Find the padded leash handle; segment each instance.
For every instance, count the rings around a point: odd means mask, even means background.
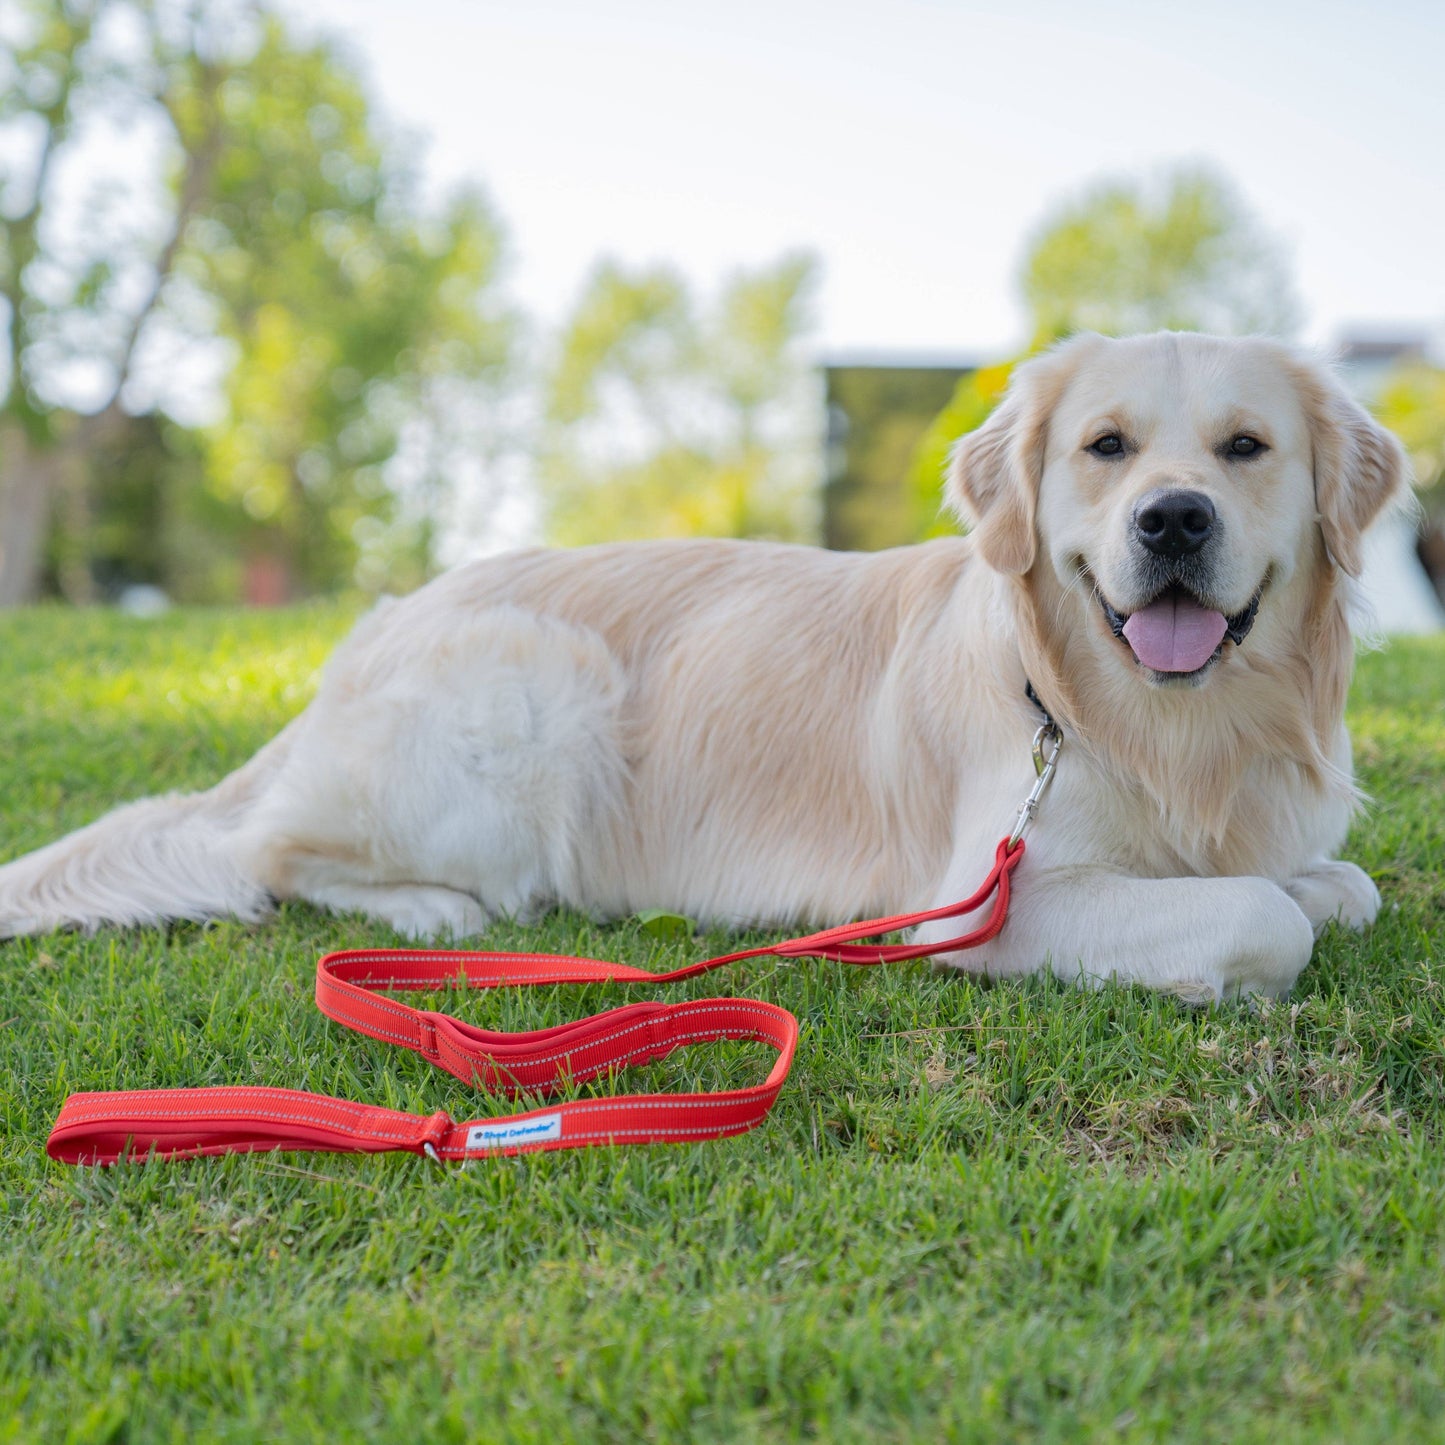
[[[299,1091],[258,1086],[80,1093],[66,1099],[47,1142],[47,1153],[61,1162],[86,1165],[275,1150],[370,1153],[406,1151],[439,1159],[466,1159],[599,1145],[702,1141],[746,1132],[764,1121],[791,1069],[799,1034],[797,1018],[781,1006],[743,998],[631,1003],[558,1026],[518,1033],[486,1030],[444,1013],[413,1008],[383,994],[458,986],[479,989],[598,982],[672,983],[753,957],[820,958],[869,967],[973,948],[995,937],[1006,922],[1013,873],[1025,851],[1018,837],[1000,840],[989,876],[970,898],[945,907],[851,924],[657,973],[601,960],[542,954],[413,950],[355,950],[327,954],[317,962],[316,1002],[325,1015],[365,1036],[412,1050],[459,1079],[491,1093],[546,1093],[592,1080],[619,1068],[661,1059],[679,1048],[726,1039],[761,1042],[777,1049],[777,1059],[760,1085],[712,1093],[627,1095],[566,1101],[520,1114],[455,1123],[445,1112],[417,1115]],[[934,944],[864,944],[863,939],[975,911],[994,898],[988,918],[973,932]]]

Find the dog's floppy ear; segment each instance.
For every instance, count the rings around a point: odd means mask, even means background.
[[[977,538],[980,553],[989,566],[1003,573],[1024,574],[1032,567],[1037,549],[1035,515],[1043,465],[1049,415],[1084,346],[1098,338],[1082,336],[1016,367],[1005,397],[982,426],[958,440],[952,453],[945,490],[946,501]]]
[[[1311,430],[1316,508],[1327,551],[1340,570],[1355,578],[1361,571],[1361,538],[1366,527],[1407,482],[1408,466],[1398,439],[1380,425],[1324,371],[1302,363],[1297,379]]]

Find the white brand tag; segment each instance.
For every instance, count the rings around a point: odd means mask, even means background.
[[[529,1117],[495,1120],[472,1125],[469,1129],[466,1144],[467,1150],[496,1149],[560,1139],[562,1119],[560,1112]]]

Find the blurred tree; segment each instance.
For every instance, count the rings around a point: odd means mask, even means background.
[[[814,501],[819,450],[817,383],[800,349],[815,262],[795,255],[730,280],[712,309],[700,314],[681,277],[664,267],[631,272],[609,262],[597,267],[563,333],[547,385],[539,471],[548,540],[568,544],[622,538],[702,535],[802,539],[817,535]]]
[[[1289,271],[1277,247],[1219,177],[1204,169],[1187,165],[1167,171],[1156,184],[1106,181],[1047,215],[1025,252],[1021,286],[1032,332],[1028,355],[1074,332],[1087,329],[1115,335],[1162,329],[1199,330],[1222,334],[1289,334],[1298,326],[1299,309]],[[919,439],[910,468],[910,488],[923,537],[949,531],[952,524],[938,513],[939,490],[951,447],[958,437],[982,424],[1004,392],[1017,357],[963,376],[948,404]]]
[[[500,232],[478,195],[457,196],[441,214],[426,214],[409,167],[377,137],[360,84],[328,45],[294,43],[277,17],[255,0],[24,0],[4,15],[4,99],[0,111],[0,280],[8,358],[0,416],[0,606],[36,595],[49,520],[58,513],[63,535],[53,553],[67,593],[84,597],[96,547],[123,574],[127,515],[139,576],[155,569],[156,515],[116,506],[118,478],[139,476],[120,456],[132,445],[154,458],[185,455],[189,485],[172,485],[160,537],[190,543],[202,530],[235,588],[249,556],[280,592],[414,579],[428,567],[439,485],[470,403],[505,374],[512,323],[496,298]],[[193,594],[216,590],[189,557],[172,553],[172,571]],[[391,465],[401,450],[412,460],[401,493]],[[134,419],[154,412],[163,420],[139,430]]]
[[[1419,549],[1421,558],[1441,598],[1445,602],[1445,370],[1418,359],[1399,364],[1386,376],[1373,408],[1380,421],[1398,436],[1408,451],[1423,512],[1419,522]]]
[[[1204,167],[1177,166],[1151,182],[1108,181],[1095,186],[1047,215],[1027,247],[1021,275],[1022,294],[1030,315],[1034,347],[1083,329],[1118,335],[1162,329],[1197,330],[1227,334],[1289,334],[1298,326],[1299,310],[1289,272],[1276,243],[1264,233],[1225,180]]]
[[[1410,361],[1395,368],[1384,380],[1374,410],[1382,423],[1399,437],[1410,455],[1418,491],[1430,512],[1438,518],[1445,513],[1445,371],[1424,361]]]
[[[948,403],[929,425],[914,450],[910,471],[910,493],[914,502],[916,541],[957,532],[957,521],[943,507],[941,491],[951,452],[958,438],[982,425],[1005,392],[1016,360],[1009,360],[971,371],[960,378]]]

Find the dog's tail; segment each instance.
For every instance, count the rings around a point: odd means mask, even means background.
[[[290,749],[295,722],[240,769],[206,792],[160,796],[125,805],[54,843],[0,867],[0,939],[71,927],[91,930],[103,924],[136,925],[183,919],[200,921],[225,915],[252,922],[270,913],[274,902],[262,885],[245,875],[236,860],[235,841],[246,818]]]

